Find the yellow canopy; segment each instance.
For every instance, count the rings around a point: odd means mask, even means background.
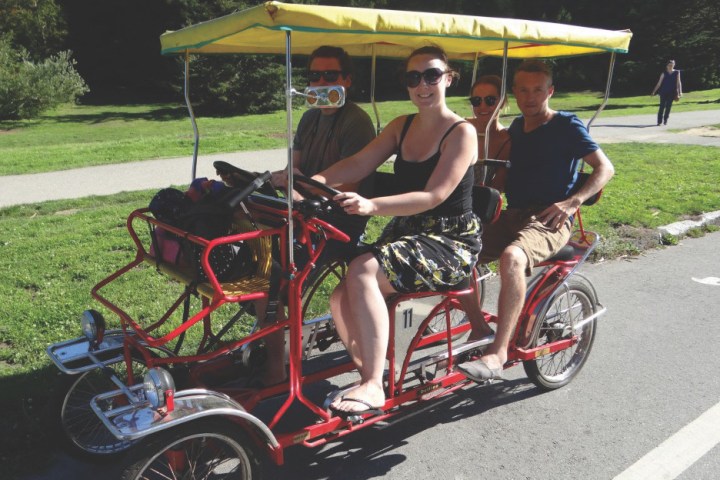
[[[292,4],[272,1],[173,32],[167,32],[161,36],[162,53],[228,53],[285,54],[285,31],[291,31],[292,54],[309,54],[318,46],[328,44],[342,47],[354,56],[370,56],[404,58],[414,49],[429,44],[436,44],[442,47],[452,59],[473,61],[477,55],[502,57],[504,42],[508,41],[508,57],[513,58],[545,58],[609,52],[627,53],[632,33],[628,31],[614,31],[526,20],[346,7]]]

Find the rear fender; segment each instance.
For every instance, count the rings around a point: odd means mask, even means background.
[[[136,440],[179,425],[205,417],[216,416],[230,417],[250,427],[273,449],[279,449],[279,443],[268,427],[260,420],[246,411],[241,405],[225,394],[205,389],[190,389],[176,392],[173,399],[174,407],[171,411],[165,412],[153,408],[144,398],[143,385],[136,385],[129,388],[131,395],[129,397],[121,390],[104,393],[93,398],[90,403],[94,412],[113,435],[122,440]],[[108,410],[100,406],[109,404],[122,406]]]

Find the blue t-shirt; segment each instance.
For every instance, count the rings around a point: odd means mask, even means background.
[[[513,208],[541,207],[550,205],[567,198],[577,179],[578,164],[583,157],[598,150],[599,146],[592,140],[585,126],[575,114],[560,111],[556,113],[549,122],[527,133],[523,131],[524,120],[522,116],[515,118],[509,129],[512,142],[510,157],[511,166],[509,170],[505,188],[508,207]]]

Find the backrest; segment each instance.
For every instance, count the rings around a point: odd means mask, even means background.
[[[253,276],[259,278],[268,279],[270,278],[272,263],[272,236],[263,236],[245,241],[249,246],[252,253],[252,260],[256,265],[256,269]],[[232,227],[232,234],[248,232],[254,230],[253,224],[247,219],[240,219],[236,218],[233,222]]]
[[[484,224],[492,223],[499,217],[502,207],[502,198],[500,192],[493,188],[486,186],[474,186],[472,193],[473,212],[477,215]]]
[[[584,185],[591,174],[586,172],[579,172],[577,181],[570,193],[571,195],[577,192]],[[602,194],[603,190],[602,189],[582,203],[584,205],[589,206],[593,205],[598,202]]]

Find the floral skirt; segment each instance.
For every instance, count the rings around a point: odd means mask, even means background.
[[[482,229],[481,223],[473,212],[458,216],[450,217],[424,216],[420,215],[394,218],[388,223],[373,248],[374,253],[390,282],[398,292],[405,293],[428,291],[442,291],[451,289],[469,277],[477,261],[481,246],[480,236]]]

